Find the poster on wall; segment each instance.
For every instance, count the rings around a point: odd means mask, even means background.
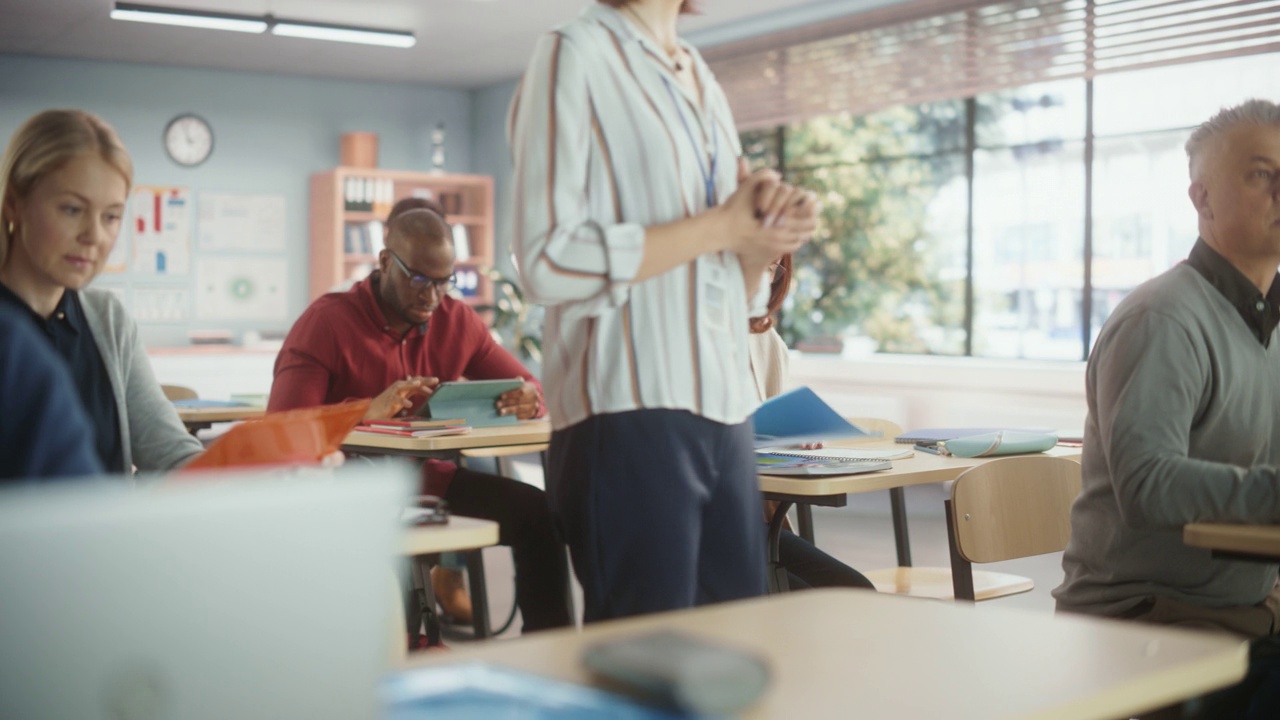
[[[128,238],[131,233],[125,232],[120,232],[117,237],[116,241],[103,266],[102,273],[122,273],[127,270],[128,254]]]
[[[133,191],[130,203],[130,218],[129,223],[133,254],[133,271],[140,274],[157,275],[187,275],[190,271],[191,233],[190,190],[184,187],[137,186]]]
[[[283,257],[244,256],[204,257],[196,270],[196,290],[194,300],[197,318],[201,320],[278,321],[288,320],[286,309],[288,265]]]
[[[135,286],[133,292],[132,316],[139,323],[174,324],[183,324],[189,319],[190,291],[185,287],[151,286]]]
[[[198,199],[197,222],[197,245],[202,250],[242,252],[284,252],[286,247],[285,228],[286,200],[282,194],[220,193],[201,192]]]

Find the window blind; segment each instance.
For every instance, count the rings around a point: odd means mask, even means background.
[[[1280,52],[1280,0],[917,0],[831,21],[704,49],[703,53],[730,99],[740,130],[768,127],[835,112],[866,114],[886,107],[962,97],[1047,80],[1081,77],[1254,53]]]

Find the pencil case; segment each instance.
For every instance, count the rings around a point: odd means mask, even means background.
[[[1034,453],[1045,451],[1057,445],[1057,436],[1052,434],[1014,432],[1016,431],[997,431],[982,434],[952,439],[938,443],[939,453],[958,457],[971,458]]]

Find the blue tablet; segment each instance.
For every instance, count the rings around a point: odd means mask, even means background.
[[[521,378],[513,379],[446,382],[438,386],[429,401],[420,408],[418,414],[422,416],[443,419],[461,419],[473,427],[484,427],[517,424],[516,415],[499,415],[496,406],[497,399],[504,393],[520,388],[525,381]]]

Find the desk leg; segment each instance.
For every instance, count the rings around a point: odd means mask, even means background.
[[[814,529],[812,511],[812,506],[806,503],[798,503],[796,506],[799,536],[811,544],[817,545],[814,539]]]
[[[485,578],[482,551],[477,549],[466,552],[466,558],[472,603],[474,635],[476,639],[488,638],[492,635],[487,602],[487,588]]]
[[[784,520],[792,504],[790,501],[779,501],[778,507],[771,520],[769,526],[767,540],[767,576],[769,593],[780,593],[789,591],[789,583],[787,573],[780,560],[780,536]]]
[[[910,567],[912,563],[909,540],[904,490],[901,486],[889,489],[891,504],[891,511],[894,530],[897,555],[899,567]]]

